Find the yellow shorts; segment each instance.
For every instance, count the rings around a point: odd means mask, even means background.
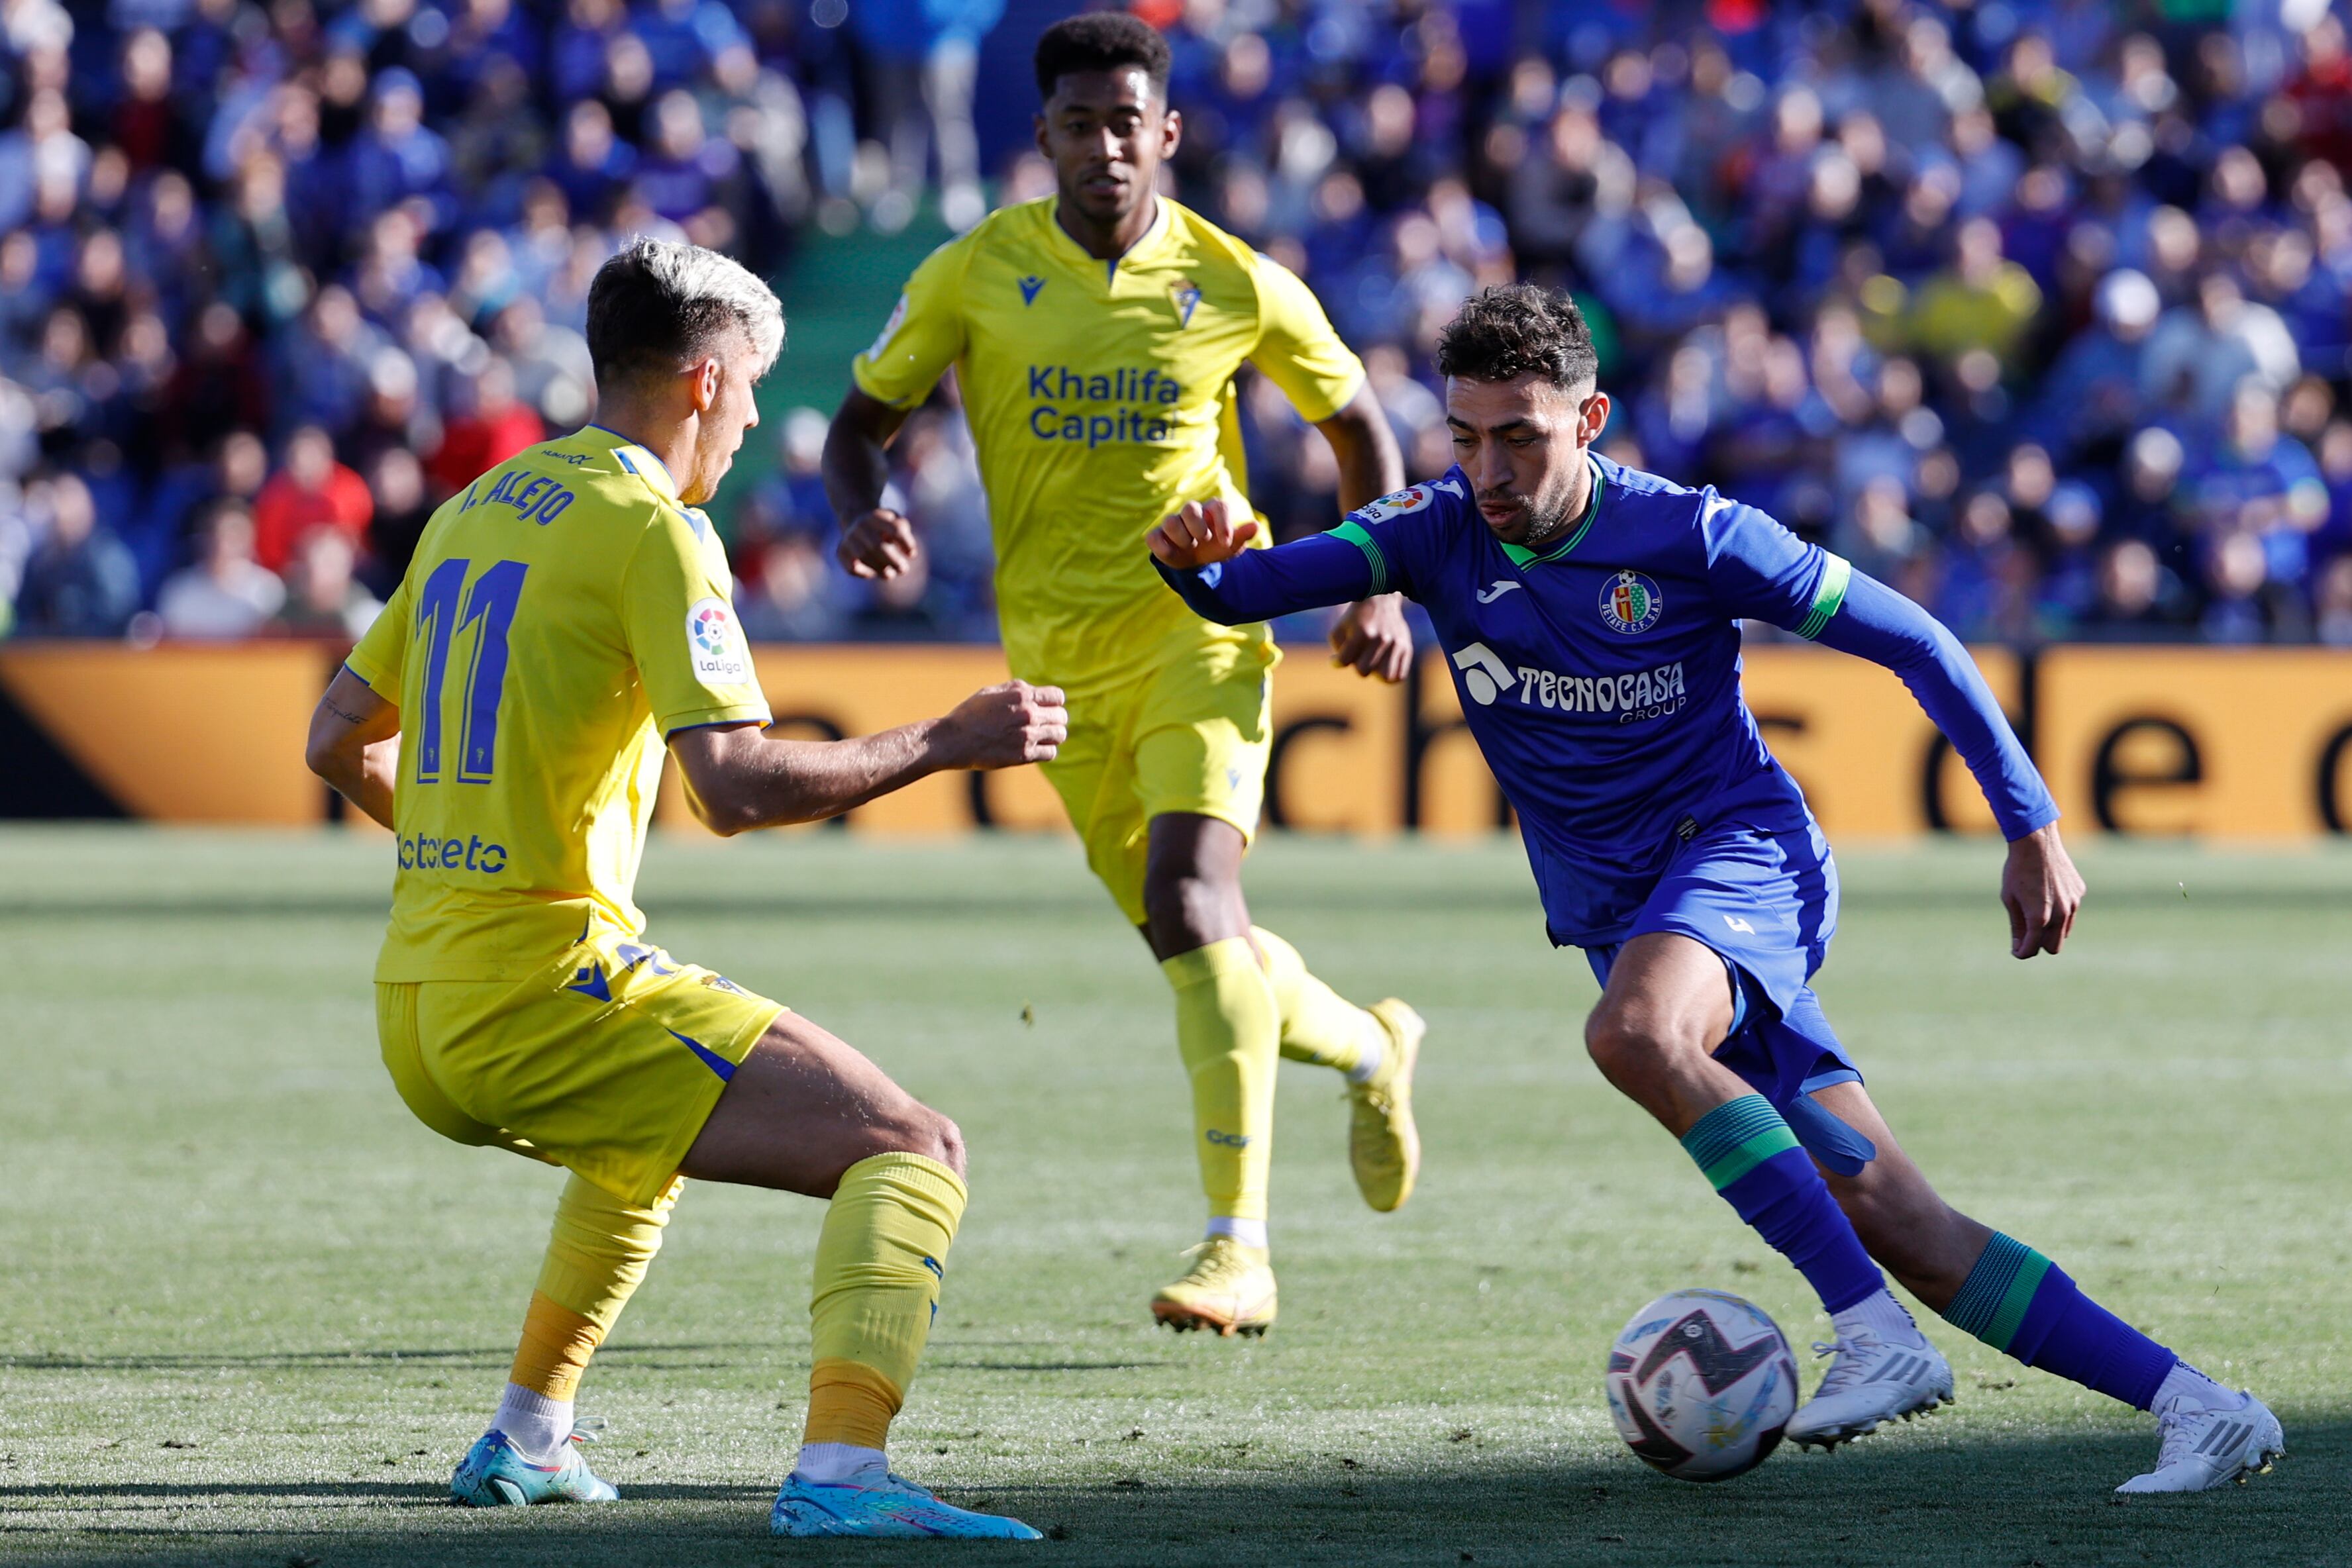
[[[665,1193],[737,1066],[784,1008],[702,967],[677,963],[659,949],[613,934],[591,936],[527,981],[378,983],[379,1037],[385,1063],[404,1101],[428,1127],[463,1145],[495,1145],[569,1168],[625,1203],[649,1207]]]
[[[1144,922],[1143,891],[1150,821],[1167,812],[1199,814],[1230,822],[1250,839],[1256,833],[1271,745],[1270,674],[1281,655],[1270,640],[1253,632],[1192,646],[1147,676],[1108,690],[1072,695],[1070,735],[1054,760],[1042,765],[1084,844],[1089,864],[1133,925]]]

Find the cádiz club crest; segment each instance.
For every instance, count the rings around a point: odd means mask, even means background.
[[[1664,605],[1656,583],[1643,573],[1622,570],[1611,580],[1600,598],[1599,612],[1602,623],[1612,631],[1629,635],[1646,631],[1657,622]]]

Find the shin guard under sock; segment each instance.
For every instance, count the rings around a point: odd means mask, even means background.
[[[937,1310],[945,1260],[966,1202],[965,1184],[947,1166],[912,1153],[889,1153],[858,1161],[843,1176],[828,1208],[817,1246],[811,1310],[813,1367],[804,1442],[880,1449],[909,1385]]]
[[[1161,966],[1175,995],[1178,1045],[1192,1090],[1198,1160],[1211,1218],[1265,1219],[1280,1020],[1272,988],[1248,940],[1237,937],[1222,940],[1164,960]]]
[[[1748,1094],[1724,1103],[1702,1117],[1681,1139],[1682,1145],[1738,1216],[1794,1265],[1816,1291],[1825,1310],[1834,1315],[1885,1288],[1885,1281],[1815,1167],[1780,1115],[1761,1094]]]

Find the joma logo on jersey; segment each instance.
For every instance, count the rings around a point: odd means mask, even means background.
[[[1519,705],[1566,712],[1615,714],[1620,724],[1656,717],[1679,710],[1686,696],[1683,664],[1678,661],[1650,669],[1614,675],[1571,675],[1529,666],[1512,666],[1483,643],[1472,643],[1452,655],[1454,665],[1463,672],[1463,687],[1471,699],[1485,707],[1514,694]]]

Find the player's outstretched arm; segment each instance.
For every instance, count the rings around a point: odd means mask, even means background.
[[[912,565],[919,547],[910,520],[881,504],[888,477],[887,446],[906,417],[906,413],[853,386],[845,396],[828,430],[821,462],[822,479],[843,533],[836,552],[844,567],[857,577],[886,580],[898,576]]]
[[[941,770],[999,768],[1053,758],[1067,735],[1067,714],[1060,689],[1013,681],[978,691],[947,715],[867,737],[830,743],[776,738],[752,724],[685,729],[670,736],[668,744],[685,776],[690,802],[698,818],[715,831],[726,836],[752,829],[826,820]]]
[[[394,792],[398,763],[399,709],[346,667],[340,668],[311,716],[306,747],[308,767],[387,830],[394,826]]]
[[[2058,835],[2058,808],[1969,653],[1949,630],[1906,597],[1863,573],[1853,571],[1842,598],[1817,633],[1820,643],[1876,662],[1896,673],[1968,764],[2011,845],[2001,882],[2001,900],[2010,915],[2013,956],[2023,960],[2042,952],[2057,953],[2070,932],[2086,888]]]
[[[1260,530],[1255,519],[1232,517],[1223,500],[1189,504],[1151,530],[1146,540],[1163,579],[1202,617],[1226,624],[1243,624],[1296,612],[1345,603],[1363,598],[1373,585],[1370,565],[1358,546],[1333,535],[1317,535],[1270,549],[1250,550],[1246,547]]]

